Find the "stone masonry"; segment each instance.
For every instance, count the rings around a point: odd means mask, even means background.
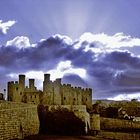
[[[43,104],[48,105],[86,105],[86,106],[89,110],[92,106],[92,89],[88,88],[84,89],[80,87],[72,87],[71,84],[61,84],[61,79],[56,79],[53,83],[50,79],[50,74],[44,74],[43,91],[43,96],[42,101],[43,99]]]
[[[35,79],[29,79],[29,87],[25,87],[25,75],[19,75],[19,81],[15,81],[8,82],[8,99],[9,101],[20,102],[31,103],[38,104],[42,101],[44,105],[86,105],[87,109],[90,109],[92,106],[92,89],[88,88],[85,89],[80,87],[72,87],[71,84],[61,84],[61,79],[56,79],[53,83],[50,79],[50,74],[44,74],[43,89],[43,91],[38,90],[34,85]]]
[[[18,103],[11,102],[7,101],[0,101],[0,140],[5,140],[17,138],[21,139],[25,137],[26,136],[38,134],[39,130],[39,121],[37,111],[37,106],[32,104]]]
[[[29,88],[27,85],[25,88],[25,75],[19,75],[19,81],[15,81],[14,83],[14,81],[8,82],[8,101],[19,102],[29,103],[38,104],[40,103],[40,96],[42,92],[43,91],[37,90],[37,89],[34,85],[34,81],[36,80],[32,79],[29,79]]]

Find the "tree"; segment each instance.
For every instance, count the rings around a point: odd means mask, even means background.
[[[118,108],[114,107],[110,107],[106,108],[106,114],[107,116],[105,117],[112,118],[117,118],[118,116]]]
[[[131,99],[131,102],[138,102],[138,99]]]

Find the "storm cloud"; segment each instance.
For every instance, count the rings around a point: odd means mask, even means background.
[[[15,77],[11,76],[21,73],[28,74],[29,78],[32,72],[32,78],[34,77],[38,80],[42,80],[39,74],[37,78],[34,74],[39,73],[42,75],[47,72],[53,73],[56,72],[60,73],[59,75],[55,74],[55,78],[63,78],[63,82],[67,82],[78,86],[89,87],[93,88],[93,98],[105,98],[114,97],[118,95],[123,93],[127,94],[131,91],[132,94],[140,91],[140,57],[138,51],[130,51],[136,47],[140,47],[140,39],[136,38],[132,38],[131,36],[127,36],[121,33],[116,34],[112,36],[109,36],[105,34],[100,34],[96,35],[89,33],[85,33],[80,38],[73,42],[69,37],[65,36],[57,35],[52,36],[46,39],[41,40],[35,44],[30,44],[28,37],[17,37],[11,41],[7,41],[7,45],[1,45],[0,50],[0,82],[5,83]]]

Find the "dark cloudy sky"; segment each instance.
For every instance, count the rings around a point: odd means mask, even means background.
[[[48,72],[48,73],[52,74],[51,79],[62,78],[64,83],[70,83],[77,86],[89,87],[93,88],[93,98],[104,99],[129,99],[136,98],[140,99],[140,20],[139,16],[140,10],[140,0],[26,0],[22,1],[18,0],[1,0],[0,3],[0,89],[5,88],[8,80],[16,80],[19,73],[26,74],[27,78],[36,78],[36,84],[40,89],[42,86],[43,74]]]

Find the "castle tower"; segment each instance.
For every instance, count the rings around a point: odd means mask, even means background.
[[[59,79],[56,79],[56,83],[57,85],[61,85],[61,78],[57,78]]]
[[[70,105],[71,103],[71,97],[72,99],[71,95],[72,97],[71,92],[71,88],[72,90],[71,84],[66,84],[68,85],[65,84],[64,83],[62,87],[61,85],[61,104],[64,105]]]
[[[87,88],[83,90],[82,97],[82,104],[87,106],[87,109],[91,109],[92,107],[92,89],[91,88]]]
[[[32,90],[36,89],[35,88],[34,84],[35,80],[36,79],[29,79],[29,88]]]
[[[25,75],[19,75],[19,85],[21,89],[24,89],[25,87]]]
[[[9,81],[7,85],[8,87],[7,86],[8,93],[7,91],[8,95],[8,101],[14,101],[14,82],[12,80],[10,83]]]
[[[50,74],[44,74],[44,82],[50,82]]]
[[[50,74],[44,74],[43,88],[43,103],[47,105],[51,105],[52,104],[53,96],[52,97],[53,93],[53,86],[51,81],[50,80]]]
[[[44,93],[45,92],[47,87],[47,84],[50,83],[50,74],[44,74],[43,89]]]
[[[56,105],[61,105],[62,104],[61,101],[61,78],[58,79],[57,78],[54,82],[53,89],[53,104]]]

